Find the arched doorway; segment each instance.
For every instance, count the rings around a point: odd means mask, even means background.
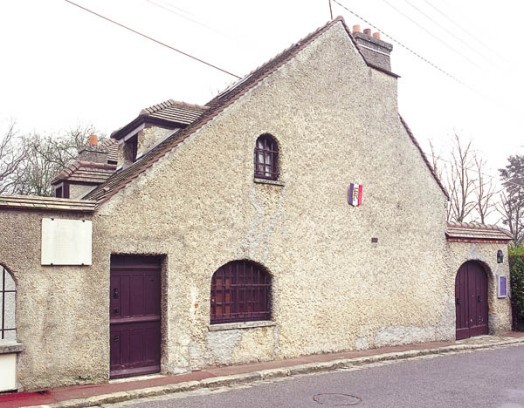
[[[456,312],[456,339],[458,340],[489,333],[488,324],[488,281],[486,273],[483,267],[479,263],[470,261],[463,264],[456,275],[455,286]]]

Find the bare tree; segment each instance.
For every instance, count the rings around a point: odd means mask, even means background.
[[[474,154],[474,158],[476,174],[476,183],[474,191],[475,203],[475,211],[479,218],[479,222],[482,224],[486,224],[487,217],[495,211],[496,207],[497,194],[493,178],[485,175],[486,161],[478,156],[477,154]]]
[[[498,208],[498,210],[502,217],[503,224],[507,226],[513,237],[513,242],[518,245],[524,243],[524,156],[515,155],[508,158],[509,162],[504,169],[499,169],[500,176],[505,190],[502,196],[501,203]]]
[[[455,133],[454,143],[451,155],[450,165],[446,175],[446,182],[451,201],[448,214],[448,220],[463,222],[472,212],[475,208],[476,204],[474,197],[474,191],[476,187],[475,177],[470,174],[473,167],[474,160],[471,148],[471,142],[464,144],[460,141],[459,135]]]
[[[0,167],[0,175],[4,165],[10,176],[6,177],[4,182],[0,177],[0,193],[47,196],[52,195],[51,182],[54,177],[77,157],[79,151],[86,146],[88,136],[96,131],[92,125],[84,127],[78,127],[54,136],[46,136],[35,134],[19,138],[17,146],[20,154],[13,156],[13,147],[10,147],[11,154],[6,147],[6,153],[0,152],[0,162],[11,164],[7,166],[3,164]],[[12,146],[12,140],[13,136],[8,133],[9,139],[4,138],[3,145]],[[9,158],[15,156],[17,160]]]
[[[489,215],[495,211],[495,203],[498,197],[493,179],[485,175],[486,161],[473,150],[471,141],[464,144],[459,135],[455,132],[451,146],[447,154],[442,155],[437,153],[434,145],[430,142],[430,154],[432,165],[436,175],[444,184],[449,194],[450,198],[447,217],[448,221],[456,221],[461,222],[474,220],[485,224]]]
[[[0,194],[11,193],[15,192],[17,189],[17,174],[21,164],[27,157],[27,153],[23,147],[23,143],[16,135],[14,123],[11,123],[8,127],[0,141]]]

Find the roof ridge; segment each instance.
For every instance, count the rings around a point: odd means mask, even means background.
[[[306,47],[338,23],[342,23],[344,30],[365,64],[373,68],[363,56],[342,17],[338,16],[304,37],[229,87],[206,103],[207,108],[200,117],[186,127],[168,137],[152,149],[138,161],[120,172],[116,173],[105,182],[85,196],[86,199],[97,199],[101,204],[107,200],[159,160],[181,142],[205,125],[255,86],[291,60]],[[443,193],[448,197],[444,188]],[[417,147],[421,150],[416,142]],[[394,75],[390,73],[385,74]]]
[[[232,84],[210,100],[205,106],[210,106],[226,96],[232,91],[247,81],[256,73],[265,67],[276,61],[287,53],[291,53],[295,48],[300,49],[319,35],[334,25],[338,22],[342,22],[347,29],[343,17],[339,16],[324,25],[311,32],[298,41],[293,43],[282,51],[258,66],[243,77]]]
[[[479,222],[467,222],[451,221],[447,221],[447,226],[450,227],[469,228],[473,229],[490,230],[498,230],[505,231],[505,229],[495,224],[483,224]]]
[[[154,113],[164,109],[171,106],[175,102],[172,98],[169,99],[154,105],[145,108],[140,111],[139,115],[146,115]]]

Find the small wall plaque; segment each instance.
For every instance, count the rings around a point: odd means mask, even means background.
[[[504,275],[499,275],[498,278],[498,298],[505,298],[507,295],[507,277]]]
[[[41,250],[41,265],[92,265],[92,222],[88,220],[76,220],[49,218],[43,218],[42,223]]]
[[[349,186],[348,191],[348,203],[354,207],[362,205],[362,201],[363,187],[361,184],[353,183],[352,182]]]

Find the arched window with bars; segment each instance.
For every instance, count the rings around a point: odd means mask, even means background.
[[[254,151],[254,177],[259,178],[273,180],[277,180],[279,175],[278,150],[278,146],[277,142],[273,136],[269,134],[263,134],[257,139]]]
[[[271,275],[260,265],[254,262],[242,260],[243,261],[232,261],[221,267],[213,274],[211,286],[211,307],[210,318],[211,324],[235,322],[271,320]]]

